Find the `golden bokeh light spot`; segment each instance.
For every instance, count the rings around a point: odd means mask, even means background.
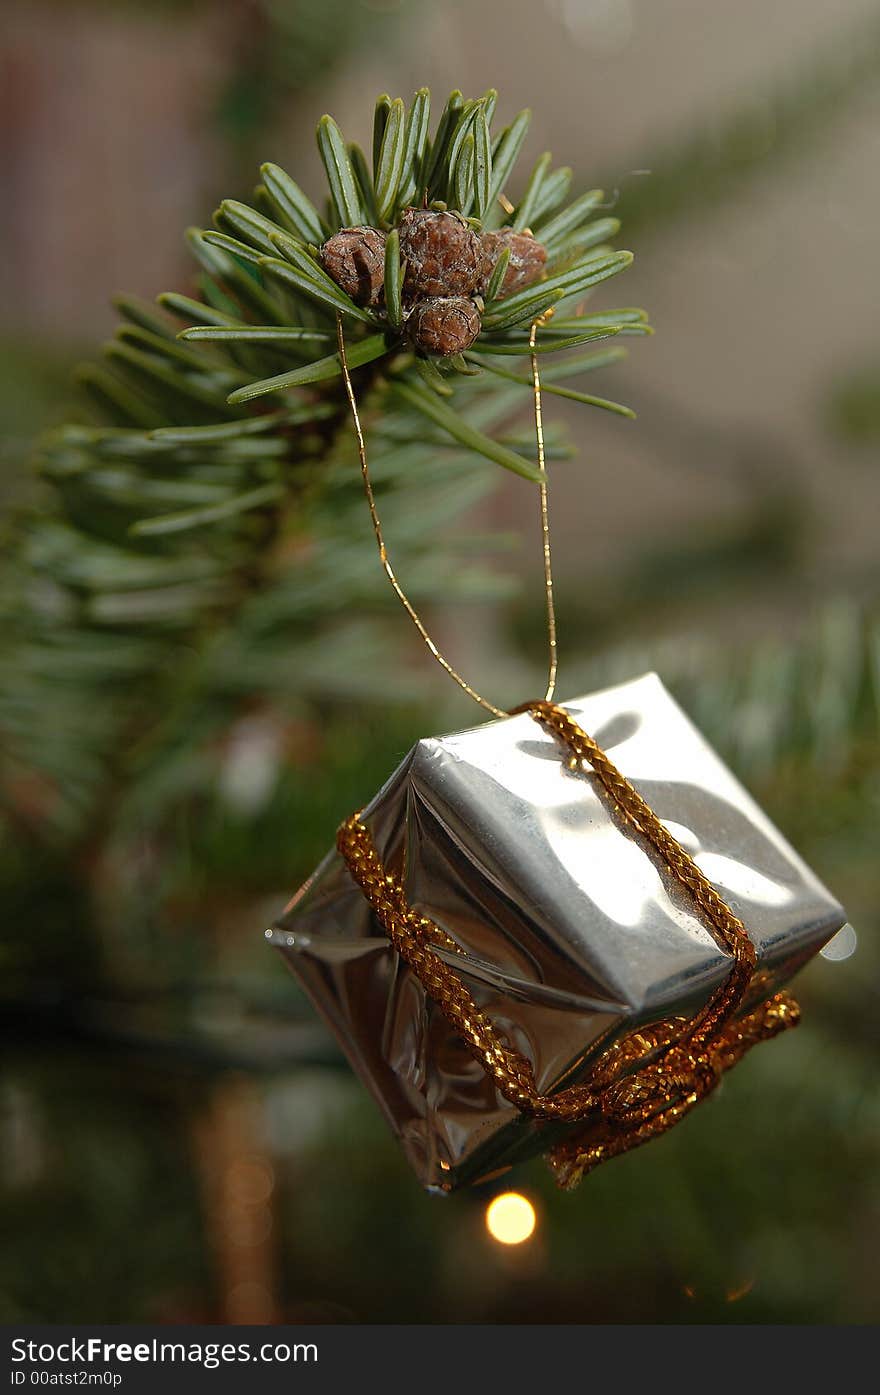
[[[755,1282],[755,1278],[748,1278],[726,1290],[725,1297],[726,1302],[731,1303],[739,1301],[748,1295],[754,1287]]]
[[[487,1230],[493,1239],[504,1245],[518,1245],[530,1239],[536,1227],[537,1218],[534,1206],[525,1196],[516,1192],[506,1192],[494,1198],[487,1206],[485,1216]]]

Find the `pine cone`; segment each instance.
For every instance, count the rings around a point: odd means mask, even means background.
[[[407,264],[403,290],[407,299],[423,296],[468,296],[476,289],[480,273],[481,251],[478,237],[459,216],[448,212],[412,208],[405,210],[399,226],[400,254]]]
[[[321,261],[326,272],[355,303],[362,306],[375,306],[381,302],[384,285],[385,235],[380,231],[367,226],[343,229],[328,240],[321,249]]]
[[[409,333],[415,345],[426,353],[441,357],[447,357],[466,350],[478,337],[481,327],[480,316],[473,302],[463,297],[431,297],[417,302],[407,323]]]
[[[498,258],[506,247],[510,249],[510,259],[497,298],[502,299],[530,285],[540,277],[547,259],[546,249],[532,234],[508,228],[483,233],[481,239],[481,264],[480,291],[485,294]]]

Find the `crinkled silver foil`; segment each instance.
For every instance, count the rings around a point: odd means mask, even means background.
[[[654,852],[613,816],[593,777],[571,772],[557,743],[527,714],[418,743],[362,815],[384,865],[403,880],[410,905],[448,931],[465,953],[441,952],[510,1043],[531,1060],[541,1094],[584,1077],[598,1051],[638,1025],[696,1010],[730,971],[730,959],[704,927],[689,897]],[[390,944],[336,851],[329,854],[281,915],[270,935],[376,1099],[425,1186],[445,1189],[484,1178],[556,1142],[561,1126],[534,1122],[502,1098]],[[564,704],[641,794],[745,924],[759,953],[754,999],[765,997],[792,976],[844,923],[844,912],[731,774],[652,673],[634,681]]]

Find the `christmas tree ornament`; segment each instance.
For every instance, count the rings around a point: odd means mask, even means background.
[[[371,202],[382,208],[392,166],[408,198],[376,227],[342,226],[322,247],[323,288],[302,249],[270,236],[336,312],[336,354],[306,370],[318,377],[339,372],[353,425],[368,510],[385,576],[431,654],[452,680],[494,720],[474,729],[420,741],[368,806],[341,823],[335,846],[268,932],[379,1104],[425,1187],[442,1191],[488,1178],[536,1152],[545,1152],[560,1185],[571,1186],[592,1168],[665,1132],[684,1118],[752,1047],[796,1025],[800,1011],[784,984],[843,925],[844,912],[731,774],[653,674],[558,705],[556,632],[543,419],[543,391],[621,409],[541,380],[540,356],[642,323],[641,312],[575,313],[564,306],[628,263],[628,256],[570,241],[602,195],[590,193],[558,213],[539,166],[518,209],[506,202],[492,159],[509,168],[510,126],[493,148],[487,132],[495,93],[471,103],[450,97],[432,150],[417,103],[405,127],[401,102],[377,107],[377,176]],[[433,639],[393,569],[380,518],[351,370],[405,344],[436,360],[425,381],[448,396],[442,373],[491,371],[523,381],[491,361],[496,355],[527,355],[535,424],[535,467],[480,438],[479,447],[528,477],[538,490],[548,645],[544,695],[506,710],[487,699],[454,668]],[[473,444],[479,433],[461,434],[452,410],[402,386],[432,420]],[[347,344],[344,318],[368,316],[385,331]],[[395,151],[423,146],[405,181]],[[337,199],[346,212],[357,208],[354,182]],[[266,384],[310,380],[299,371]]]
[[[844,914],[717,757],[653,674],[557,707],[543,706],[475,729],[419,742],[368,807],[341,827],[337,845],[280,918],[271,935],[381,1107],[424,1185],[442,1189],[485,1178],[536,1152],[549,1152],[559,1179],[569,1184],[600,1161],[641,1143],[679,1120],[752,1045],[796,1023],[797,1007],[780,986],[842,926]]]

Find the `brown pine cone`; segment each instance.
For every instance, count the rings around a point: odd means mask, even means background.
[[[485,294],[499,256],[506,247],[510,249],[510,258],[497,298],[502,299],[530,285],[540,277],[547,259],[546,249],[531,234],[509,228],[483,233],[481,239],[481,274],[479,286],[481,293]]]
[[[426,353],[441,357],[447,357],[466,350],[478,337],[481,327],[480,316],[473,302],[463,297],[431,297],[417,302],[407,322],[408,331],[415,345]]]
[[[469,296],[476,288],[480,273],[480,245],[478,237],[459,216],[448,212],[411,208],[404,212],[399,226],[400,255],[407,263],[403,289],[405,299],[412,299],[418,296]]]
[[[371,227],[343,228],[321,247],[321,261],[325,271],[356,304],[363,306],[375,306],[381,302],[384,286],[385,234]]]

